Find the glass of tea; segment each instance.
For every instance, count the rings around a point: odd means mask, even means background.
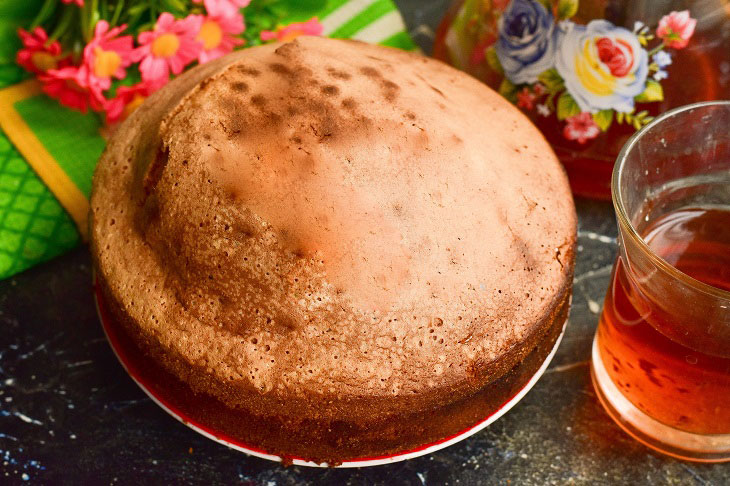
[[[630,435],[660,452],[683,459],[708,462],[730,461],[730,100],[689,105],[667,112],[650,123],[630,139],[619,154],[612,176],[612,195],[619,228],[619,251],[592,350],[592,376],[597,394],[611,417]]]

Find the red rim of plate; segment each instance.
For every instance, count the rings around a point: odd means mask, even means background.
[[[425,455],[447,447],[463,440],[480,431],[501,417],[522,399],[535,384],[547,368],[558,348],[565,330],[567,319],[552,349],[538,370],[522,388],[502,404],[491,414],[476,424],[443,439],[412,449],[388,455],[358,458],[345,461],[335,467],[341,468],[373,466],[393,463]],[[175,408],[162,396],[152,391],[138,375],[130,370],[127,359],[117,340],[108,330],[109,315],[104,305],[100,289],[94,276],[94,295],[97,310],[103,329],[113,351],[125,370],[140,388],[159,406],[176,419],[202,435],[226,446],[253,456],[277,462],[282,462],[282,458],[238,441],[197,421]],[[329,467],[326,463],[318,463],[295,457],[286,460],[294,465],[314,467]]]

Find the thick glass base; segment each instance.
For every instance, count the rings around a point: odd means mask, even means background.
[[[721,462],[730,461],[730,434],[721,434],[705,435],[687,432],[666,425],[654,419],[642,411],[627,399],[613,382],[604,366],[598,347],[598,335],[593,341],[591,374],[593,383],[598,397],[604,407],[613,420],[626,432],[637,440],[661,453],[685,460],[701,462]]]

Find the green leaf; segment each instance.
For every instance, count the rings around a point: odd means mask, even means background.
[[[185,13],[187,6],[183,0],[163,0],[162,3],[165,8],[163,9],[170,12],[177,13],[181,15]]]
[[[28,75],[20,66],[13,64],[0,64],[0,88],[14,84],[18,82]]]
[[[577,13],[579,1],[577,0],[559,0],[557,9],[557,13],[558,19],[567,19],[573,17]]]
[[[617,112],[616,115],[616,119],[617,123],[623,123],[624,121],[625,114],[622,112]]]
[[[485,56],[487,63],[491,69],[498,73],[503,74],[503,69],[500,62],[495,50],[494,46],[489,46],[485,51]]]
[[[513,83],[506,78],[504,78],[501,83],[499,87],[498,92],[504,97],[510,101],[514,103],[516,102],[516,98],[517,88]]]
[[[38,0],[10,1],[11,0],[0,1],[0,64],[11,64],[15,67],[15,56],[18,50],[22,47],[21,42],[17,34],[17,27],[28,28],[34,17],[42,7],[43,2]]]
[[[549,92],[555,92],[563,89],[564,85],[564,80],[557,71],[557,70],[553,68],[545,71],[538,76],[538,80],[544,85]]]
[[[130,7],[127,11],[127,13],[129,17],[133,17],[140,14],[145,11],[149,9],[149,6],[146,4],[138,4]]]
[[[614,111],[609,109],[607,110],[603,110],[593,114],[592,117],[597,126],[602,130],[600,131],[606,132],[612,123]]]
[[[579,107],[571,95],[567,91],[562,93],[558,99],[557,106],[557,118],[560,120],[564,120],[569,117],[577,115],[581,113],[581,111]]]
[[[310,17],[322,11],[327,6],[327,0],[282,0],[278,3],[285,10],[287,15],[293,17],[297,17],[297,20],[302,17]]]
[[[664,98],[663,89],[660,83],[651,79],[647,81],[645,90],[641,93],[635,97],[635,101],[640,102],[647,102],[662,101]]]

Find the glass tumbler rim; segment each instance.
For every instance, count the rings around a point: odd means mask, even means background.
[[[629,155],[644,135],[667,120],[683,113],[707,107],[721,107],[730,111],[730,100],[716,100],[695,103],[681,106],[663,113],[632,135],[619,152],[613,169],[611,181],[611,193],[613,205],[619,222],[619,230],[624,238],[629,237],[654,264],[673,278],[698,291],[726,301],[730,302],[730,292],[702,282],[688,275],[667,262],[653,251],[636,229],[628,215],[620,186],[623,170]],[[628,235],[622,231],[621,226],[627,228]]]

